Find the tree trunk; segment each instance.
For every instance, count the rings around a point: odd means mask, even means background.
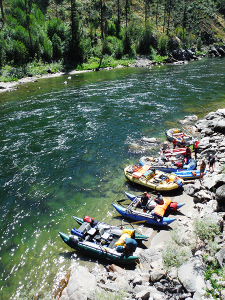
[[[27,26],[29,37],[31,49],[32,57],[34,57],[34,50],[32,40],[30,29],[30,23],[28,11],[27,6],[27,0],[25,0],[26,17],[27,25]]]
[[[0,0],[1,12],[2,18],[2,22],[4,25],[4,15],[3,4],[3,0]]]
[[[169,32],[170,19],[171,7],[171,0],[169,2],[168,14],[168,18],[167,29],[167,36]]]
[[[159,0],[157,0],[156,13],[156,26],[157,26],[158,12],[158,10]]]

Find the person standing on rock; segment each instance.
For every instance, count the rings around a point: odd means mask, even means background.
[[[169,149],[170,149],[168,144],[169,143],[165,142],[161,144],[162,147],[162,151],[164,154],[166,150]]]
[[[177,145],[177,140],[174,138],[172,142],[173,144],[173,149],[175,149]]]
[[[188,164],[191,158],[191,149],[188,144],[186,147],[186,152],[185,156],[187,160],[187,164]]]
[[[212,173],[214,170],[215,160],[215,156],[212,154],[211,153],[209,160],[209,171]]]
[[[200,166],[200,183],[202,179],[203,178],[206,167],[206,164],[204,160],[202,160],[202,162]]]
[[[195,141],[194,146],[195,160],[197,160],[198,147],[199,141]]]
[[[185,147],[185,141],[183,135],[182,137],[182,141],[181,139],[180,146],[181,148]]]

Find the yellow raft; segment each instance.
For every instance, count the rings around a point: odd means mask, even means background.
[[[184,181],[180,178],[173,174],[165,173],[161,171],[153,169],[148,165],[141,166],[137,166],[129,165],[124,170],[125,175],[127,179],[134,183],[159,191],[168,191],[176,189],[182,187]]]

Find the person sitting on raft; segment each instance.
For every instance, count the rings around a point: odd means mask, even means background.
[[[157,193],[157,196],[154,200],[157,204],[162,205],[164,204],[164,201],[162,195],[159,193]]]

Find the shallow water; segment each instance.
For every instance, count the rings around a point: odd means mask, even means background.
[[[123,170],[126,165],[132,163],[137,164],[140,156],[157,152],[158,147],[151,149],[148,143],[141,142],[141,136],[155,137],[160,141],[165,139],[165,130],[179,125],[178,120],[183,119],[185,115],[195,114],[201,117],[219,108],[224,108],[225,100],[225,59],[217,59],[207,59],[178,66],[155,67],[151,69],[143,68],[128,68],[72,75],[71,81],[64,76],[59,78],[43,79],[21,86],[14,92],[0,94],[0,186],[1,195],[0,202],[1,229],[0,256],[1,260],[0,269],[0,297],[5,300],[17,298],[20,293],[42,291],[46,293],[52,289],[57,270],[67,270],[71,263],[78,260],[83,264],[91,264],[88,258],[71,249],[63,243],[58,234],[58,230],[68,233],[76,225],[71,215],[82,217],[87,214],[97,219],[120,225],[119,215],[113,210],[111,203],[124,197],[124,191],[144,191],[129,184],[124,177]],[[62,84],[67,79],[68,85]]]

